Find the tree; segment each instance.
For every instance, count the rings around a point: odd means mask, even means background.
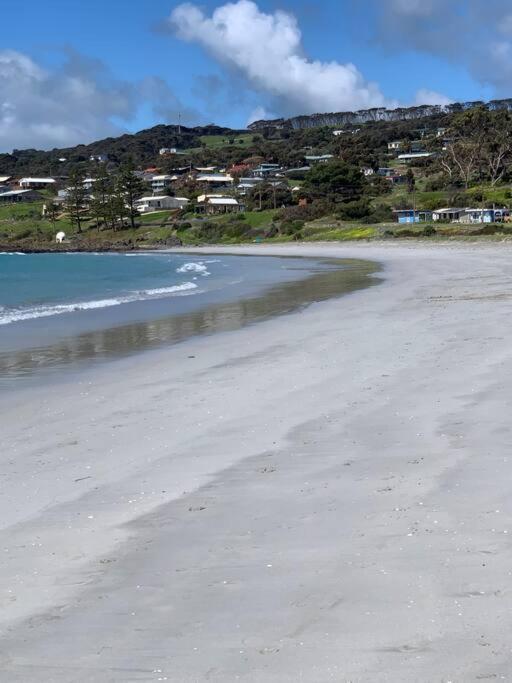
[[[59,208],[57,204],[51,198],[45,206],[45,215],[51,223],[53,228],[55,227],[55,223],[56,221]]]
[[[459,175],[466,189],[480,167],[482,151],[485,141],[489,134],[489,113],[483,106],[465,112],[455,117],[450,133],[452,140],[446,145],[445,158],[441,164],[450,177],[455,173]]]
[[[84,185],[85,175],[80,169],[75,169],[70,173],[69,184],[67,188],[67,194],[64,206],[70,217],[71,224],[77,228],[77,232],[81,234],[82,228],[83,212],[86,204],[87,190]]]
[[[132,229],[135,229],[135,217],[139,215],[134,202],[143,195],[145,188],[143,181],[134,174],[135,169],[134,164],[130,161],[121,166],[118,181],[118,192],[124,194],[125,202],[127,210],[125,213],[129,218]]]
[[[487,112],[488,118],[488,124],[486,128],[486,133],[482,148],[482,161],[487,169],[487,174],[491,183],[493,186],[502,179],[505,172],[511,160],[512,154],[512,119],[508,111],[499,111],[495,112]]]
[[[113,192],[113,183],[111,178],[106,171],[104,164],[98,169],[98,173],[92,189],[93,193],[90,203],[90,207],[91,213],[95,220],[97,229],[99,230],[101,220],[106,226],[109,221],[109,199]]]
[[[353,201],[359,199],[363,193],[365,185],[364,177],[359,168],[348,164],[342,161],[337,160],[327,163],[320,163],[315,165],[306,175],[304,186],[305,190],[310,192],[312,196],[322,197],[326,197],[335,201]]]
[[[406,175],[406,179],[407,189],[408,193],[412,193],[415,189],[415,183],[416,185],[415,177],[413,171],[409,168],[407,171]]]

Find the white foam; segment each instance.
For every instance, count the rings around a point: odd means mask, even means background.
[[[27,255],[23,252],[0,252],[0,255],[9,255],[13,256],[14,255],[19,256],[23,256]]]
[[[207,276],[210,275],[204,262],[193,262],[189,263],[185,263],[175,271],[178,273],[187,273],[192,272],[200,274],[203,276]]]
[[[106,308],[132,302],[188,292],[197,288],[196,284],[192,282],[186,282],[182,284],[170,287],[152,289],[144,290],[120,297],[65,304],[60,304],[23,309],[16,309],[8,311],[0,309],[0,325],[5,325],[10,323],[80,311]]]

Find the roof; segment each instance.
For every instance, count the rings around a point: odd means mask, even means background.
[[[165,175],[156,175],[152,177],[152,181],[166,180],[170,180],[173,178],[169,175],[163,174]]]
[[[434,213],[449,213],[460,212],[465,211],[465,208],[456,207],[454,208],[450,207],[448,208],[442,208],[436,209],[435,208]]]
[[[161,201],[162,199],[182,201],[188,202],[189,200],[185,198],[177,197],[170,197],[165,195],[161,196],[155,196],[151,195],[151,196],[142,197],[136,200],[136,203],[139,203],[153,201]]]
[[[230,175],[214,174],[202,174],[197,176],[197,182],[227,182],[232,183],[233,179]]]
[[[0,193],[0,198],[2,197],[20,195],[24,194],[29,193],[32,191],[30,190],[12,190],[6,192]]]
[[[234,206],[239,204],[237,200],[233,198],[222,198],[218,197],[220,198],[212,198],[208,199],[208,203],[215,205],[232,205]]]
[[[7,181],[12,177],[10,176],[0,176],[0,183],[3,183]]]
[[[406,159],[421,158],[425,158],[429,157],[433,155],[433,153],[429,152],[418,152],[414,153],[410,153],[402,154],[398,156],[398,159]]]
[[[54,183],[56,182],[54,178],[37,178],[28,177],[24,178],[21,178],[19,182],[21,183],[19,184],[26,183]]]

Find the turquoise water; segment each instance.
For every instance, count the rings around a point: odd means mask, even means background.
[[[219,259],[192,260],[189,256],[162,254],[0,254],[0,326],[32,319],[116,306],[131,302],[176,296],[186,294],[200,294],[230,277],[234,280],[244,276],[244,268],[238,267],[236,261],[225,262]]]
[[[367,286],[372,268],[362,262],[344,263],[316,259],[251,256],[179,254],[165,252],[128,254],[0,254],[0,386],[72,367],[86,367],[88,363],[117,358],[182,341],[192,336],[236,329],[256,321],[291,311],[311,303]]]

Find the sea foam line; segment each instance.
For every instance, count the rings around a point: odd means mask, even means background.
[[[12,310],[8,312],[0,312],[0,325],[5,325],[10,323],[80,311],[105,308],[138,301],[164,297],[171,294],[176,294],[188,292],[197,288],[196,284],[192,282],[186,282],[182,284],[168,287],[144,290],[126,296],[66,304],[57,304],[50,306],[44,306],[22,310]]]

